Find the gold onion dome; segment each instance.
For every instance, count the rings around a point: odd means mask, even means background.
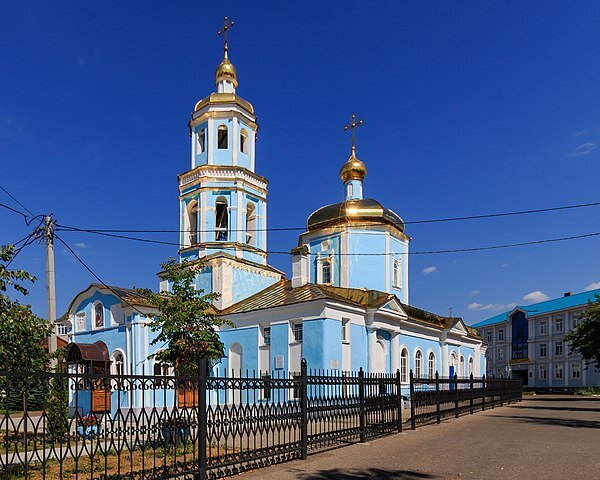
[[[404,223],[401,217],[390,209],[384,207],[377,201],[373,199],[350,199],[342,202],[322,207],[311,214],[307,222],[307,227],[309,231],[339,226],[350,225],[368,226],[381,225],[388,225],[404,233]]]
[[[340,176],[343,182],[345,183],[350,180],[364,180],[367,172],[366,166],[356,155],[355,150],[353,147],[351,155],[346,163],[342,167],[340,171]]]
[[[228,58],[227,50],[225,50],[224,58],[218,66],[215,73],[215,83],[218,84],[222,80],[227,80],[233,83],[234,87],[237,88],[238,84],[237,77],[237,73],[236,69],[233,65]]]

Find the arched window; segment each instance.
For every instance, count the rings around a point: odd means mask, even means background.
[[[324,260],[326,261],[323,261],[321,266],[322,272],[322,283],[327,284],[331,283],[332,280],[331,275],[331,264],[329,260]]]
[[[195,245],[198,241],[198,204],[196,200],[189,202],[187,208],[188,240],[185,246]]]
[[[215,241],[227,241],[228,237],[228,208],[227,199],[221,196],[216,199],[216,210],[215,233]]]
[[[404,347],[401,352],[400,365],[401,378],[401,382],[406,383],[409,381],[408,376],[408,350]]]
[[[454,351],[453,350],[450,356],[449,373],[449,377],[454,377],[455,374],[457,374],[457,369],[456,371],[457,365],[457,359],[456,355]]]
[[[469,357],[469,363],[468,361],[469,367],[469,375],[474,375],[474,364],[473,357]]]
[[[197,143],[198,141],[197,150],[197,154],[201,154],[205,151],[206,135],[206,129],[202,129],[197,132]]]
[[[241,129],[240,134],[240,151],[243,153],[247,154],[248,152],[248,134],[246,130],[245,129]]]
[[[399,259],[394,259],[393,262],[393,287],[398,288],[398,289],[402,288],[402,275],[401,260]]]
[[[461,355],[460,357],[459,376],[461,377],[465,377],[465,361],[464,356]]]
[[[227,126],[226,126],[222,124],[218,126],[217,144],[217,148],[220,149],[227,149],[228,147],[228,131]]]
[[[103,328],[104,326],[104,310],[103,305],[99,302],[97,302],[94,306],[93,310],[94,320],[94,328]]]
[[[432,352],[430,352],[428,358],[428,377],[432,379],[435,375],[435,354]]]
[[[257,238],[256,225],[256,210],[255,206],[252,202],[248,202],[246,210],[246,243],[251,245],[255,245],[255,239]]]
[[[353,184],[351,183],[349,183],[347,187],[347,196],[348,198],[352,198],[353,196]]]
[[[115,375],[125,375],[125,361],[123,353],[117,350],[113,353],[112,364],[112,373]]]
[[[418,349],[415,354],[415,376],[417,377],[421,377],[423,372],[422,371],[422,352]]]

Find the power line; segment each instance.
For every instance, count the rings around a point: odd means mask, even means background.
[[[403,222],[407,225],[448,222],[472,220],[534,214],[590,207],[596,206],[600,206],[600,202],[589,202],[591,203],[576,204],[553,207],[504,212],[474,215],[417,220]],[[63,228],[70,228],[76,230],[80,230],[107,233],[189,233],[189,230],[155,229],[79,229],[64,225],[57,225]],[[274,227],[276,228],[254,229],[231,229],[230,232],[245,232],[252,231],[256,232],[267,231],[304,231],[307,227]],[[204,230],[197,230],[197,232],[214,233],[215,229],[206,229]],[[365,227],[371,224],[364,224]]]
[[[35,217],[35,215],[23,204],[11,194],[2,186],[0,184],[0,189],[2,190],[19,205],[24,209],[33,217]]]
[[[60,236],[54,233],[54,237],[60,241],[71,253],[84,267],[93,277],[122,301],[131,307],[136,311],[142,315],[146,316],[146,314],[138,309],[133,305],[125,299],[118,294],[115,290],[104,282],[75,252]]]
[[[404,252],[382,252],[360,253],[347,253],[335,252],[331,255],[338,256],[382,256],[405,255],[426,255],[456,253],[463,253],[501,249],[566,241],[600,236],[600,232],[593,232],[584,234],[523,242],[519,242],[486,246],[450,249]],[[179,243],[156,240],[101,232],[93,230],[79,229],[74,229],[74,231],[99,235],[146,243],[150,243],[176,246],[180,247]],[[275,254],[290,255],[292,252],[280,251],[266,251],[267,254]],[[222,246],[219,250],[235,250],[235,247]],[[319,255],[315,253],[313,255]]]
[[[43,220],[36,226],[36,228],[25,237],[12,245],[16,246],[23,243],[14,253],[10,261],[6,264],[5,268],[8,268],[13,262],[22,250],[26,247],[31,244],[39,238],[39,229]]]

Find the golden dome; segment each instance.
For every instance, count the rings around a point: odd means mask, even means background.
[[[227,80],[232,82],[236,89],[238,85],[237,77],[237,73],[236,69],[232,63],[228,59],[227,51],[225,51],[224,57],[222,61],[218,66],[215,73],[215,82],[217,85],[219,81],[223,80]]]
[[[352,149],[351,155],[346,163],[342,167],[340,171],[340,177],[345,184],[348,180],[360,180],[362,181],[365,177],[367,172],[366,165],[361,161],[357,157],[354,149]]]
[[[400,216],[391,210],[384,207],[374,199],[353,199],[322,207],[311,214],[307,222],[307,227],[309,231],[342,225],[372,225],[385,224],[389,225],[404,233],[404,223]]]

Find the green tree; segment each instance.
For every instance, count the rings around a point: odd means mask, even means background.
[[[31,310],[31,306],[22,304],[17,300],[11,299],[8,294],[9,290],[17,294],[28,295],[28,291],[22,284],[26,282],[35,282],[36,278],[23,270],[9,270],[7,266],[14,256],[14,247],[10,245],[2,245],[0,249],[0,367],[6,367],[10,370],[42,370],[46,367],[49,357],[45,349],[52,327],[47,321],[35,315]]]
[[[202,290],[197,290],[194,286],[194,280],[199,267],[185,262],[180,264],[171,258],[161,265],[164,271],[161,277],[169,283],[169,291],[156,293],[148,289],[136,289],[158,312],[150,325],[151,330],[159,334],[150,344],[164,347],[154,357],[157,361],[169,363],[183,373],[196,373],[199,355],[211,359],[217,359],[222,356],[224,346],[219,337],[217,328],[224,325],[233,326],[231,322],[221,319],[212,308],[212,302],[220,296],[216,293],[204,294]]]
[[[600,295],[596,294],[594,302],[589,302],[578,326],[569,333],[565,338],[566,341],[570,342],[571,350],[576,353],[580,353],[585,360],[588,367],[594,363],[596,369],[600,369]]]

